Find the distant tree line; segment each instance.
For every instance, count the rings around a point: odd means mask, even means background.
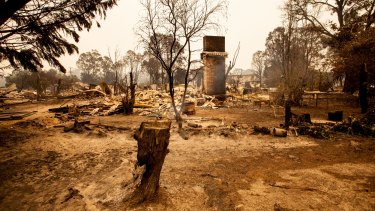
[[[51,69],[47,71],[32,72],[21,69],[15,69],[11,74],[5,77],[6,85],[7,86],[14,83],[19,91],[23,90],[28,89],[38,90],[38,83],[42,92],[42,93],[46,94],[48,89],[52,94],[57,94],[57,92],[71,89],[73,84],[80,80],[74,75],[68,75],[60,73],[56,69]],[[38,82],[39,79],[39,84]]]
[[[83,82],[89,84],[97,84],[101,82],[105,82],[109,84],[113,84],[122,80],[127,76],[127,73],[132,72],[135,82],[138,83],[141,75],[146,76],[146,84],[167,84],[167,75],[165,71],[161,66],[159,61],[147,50],[142,53],[138,53],[132,50],[128,50],[124,56],[121,56],[118,50],[116,50],[114,58],[109,55],[105,56],[101,54],[96,50],[91,51],[80,54],[76,64],[80,72],[80,77]],[[174,74],[174,83],[179,84],[184,84],[186,70],[183,68],[186,63],[186,56],[182,56],[177,59]],[[161,44],[166,46],[164,52],[167,52],[168,39],[172,39],[164,35],[159,35],[165,37],[165,42]]]

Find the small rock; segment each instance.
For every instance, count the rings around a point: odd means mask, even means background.
[[[192,188],[195,192],[199,194],[203,194],[204,192],[204,188],[200,186],[196,185],[198,186],[195,186]]]
[[[238,126],[237,122],[233,122],[232,121],[231,126],[235,128],[236,127]]]
[[[74,129],[75,125],[75,122],[74,121],[70,121],[70,122],[65,123],[64,128],[64,132],[68,132]]]
[[[290,210],[290,209],[283,207],[278,203],[275,203],[274,206],[274,211],[286,211]]]
[[[249,129],[249,125],[247,124],[243,124],[240,126],[244,129]]]
[[[220,134],[220,135],[225,137],[229,137],[229,135],[230,135],[228,131],[223,130]]]
[[[236,211],[240,211],[244,210],[244,205],[242,204],[238,204],[240,205],[235,206],[234,210]]]

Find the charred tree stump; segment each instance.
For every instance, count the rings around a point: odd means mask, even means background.
[[[333,112],[328,112],[328,120],[333,121],[343,121],[343,111],[337,111]]]
[[[144,171],[140,174],[141,179],[140,183],[135,189],[128,199],[125,199],[125,203],[129,206],[134,206],[152,198],[158,193],[160,175],[165,158],[168,152],[168,149],[170,134],[171,121],[161,121],[157,121],[143,122],[137,132],[135,133],[134,137],[137,141],[138,145],[137,164],[136,169],[144,168]],[[137,174],[136,177],[140,177]],[[135,177],[134,180],[138,180]]]
[[[130,86],[126,86],[125,92],[125,96],[122,100],[123,107],[124,109],[124,113],[127,114],[132,114],[134,109],[135,99],[135,89],[136,85],[135,85],[133,77],[133,73],[131,72],[129,73],[130,77]],[[129,92],[130,90],[130,94]]]

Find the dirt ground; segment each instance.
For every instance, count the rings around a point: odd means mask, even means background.
[[[207,109],[198,109],[197,114],[188,117],[187,121],[202,124],[204,129],[188,129],[189,139],[184,141],[177,133],[175,124],[172,129],[169,147],[170,151],[166,158],[161,175],[159,194],[154,200],[141,205],[133,210],[375,210],[375,139],[338,133],[332,134],[330,139],[315,139],[305,136],[295,136],[291,134],[286,138],[279,138],[266,135],[253,135],[250,128],[255,125],[271,127],[282,123],[282,117],[275,117],[272,109],[267,107],[255,108],[250,105],[233,108]],[[98,127],[79,133],[68,132],[64,134],[62,127],[52,127],[61,123],[53,114],[48,112],[48,108],[59,106],[61,102],[50,101],[43,103],[15,106],[10,110],[39,112],[22,120],[0,121],[0,210],[128,210],[120,204],[124,196],[124,184],[131,179],[137,152],[137,144],[132,135],[141,122],[153,118],[135,115],[127,116],[122,115],[87,117],[93,123],[99,123],[108,125],[130,127],[130,130],[107,129]],[[293,108],[293,112],[311,112],[313,120],[326,118],[326,108]],[[345,116],[358,114],[358,108],[343,108]],[[232,124],[241,125],[236,129],[230,128]]]

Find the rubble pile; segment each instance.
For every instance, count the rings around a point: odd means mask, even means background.
[[[297,133],[301,135],[308,135],[315,138],[323,139],[330,138],[333,132],[341,132],[346,133],[350,135],[359,135],[370,136],[375,137],[375,109],[373,109],[368,112],[362,118],[358,119],[349,116],[346,120],[342,121],[336,120],[338,121],[313,122],[309,121],[305,121],[306,114],[301,115],[297,116],[297,121],[293,121],[293,125]],[[342,120],[342,111],[340,111],[340,115]],[[310,120],[310,117],[308,116],[307,120]]]
[[[375,108],[371,108],[362,118],[358,119],[351,117],[350,117],[345,121],[341,123],[337,124],[333,126],[333,130],[335,131],[347,133],[353,135],[362,135],[375,137]]]
[[[30,112],[18,112],[12,111],[14,112],[4,111],[0,111],[0,121],[7,120],[17,120],[25,118],[23,117],[31,116],[31,115],[36,113],[36,111]]]
[[[120,102],[106,102],[105,100],[101,101],[99,100],[95,100],[97,101],[93,101],[80,104],[70,104],[54,108],[50,108],[48,112],[53,112],[55,113],[55,117],[65,121],[69,119],[73,119],[79,116],[91,116],[89,115],[104,116],[111,115],[115,114],[120,106]]]
[[[293,114],[291,125],[288,129],[289,130],[281,129],[286,127],[282,124],[280,126],[283,128],[272,128],[255,126],[253,128],[253,134],[260,134],[277,136],[286,137],[287,134],[296,135],[294,136],[305,135],[319,139],[327,139],[331,138],[334,132],[342,132],[351,135],[359,135],[370,136],[375,137],[375,109],[371,109],[366,115],[359,119],[354,118],[350,117],[343,121],[338,120],[334,121],[328,120],[317,120],[311,121],[310,114],[303,114],[299,115]],[[282,135],[278,135],[275,131],[280,131]],[[343,116],[342,111],[339,111],[341,117]],[[332,113],[338,113],[337,111]],[[330,119],[330,116],[327,118]]]
[[[83,130],[92,130],[89,121],[81,119],[87,116],[105,116],[124,113],[124,108],[121,101],[125,94],[114,95],[113,86],[102,83],[93,87],[79,82],[74,85],[72,89],[61,93],[54,97],[67,99],[63,105],[54,108],[50,108],[49,111],[55,113],[54,118],[56,118],[64,124],[64,132],[73,131],[78,132]],[[190,85],[185,94],[185,103],[181,104],[182,99],[184,92],[184,85],[179,85],[174,88],[176,109],[181,112],[182,117],[187,123],[188,130],[193,131],[222,131],[223,135],[231,133],[238,133],[242,131],[249,132],[249,126],[245,126],[235,123],[228,125],[222,124],[223,120],[219,120],[220,124],[206,124],[204,119],[193,121],[191,116],[196,114],[196,108],[207,109],[217,109],[225,107],[238,106],[238,103],[246,103],[250,102],[255,106],[270,105],[270,95],[267,93],[250,93],[246,94],[230,93],[227,96],[225,101],[221,101],[214,96],[205,95]],[[305,114],[299,115],[293,114],[291,127],[289,128],[289,132],[293,132],[296,136],[301,135],[307,135],[316,138],[323,139],[331,137],[332,132],[342,132],[353,135],[357,134],[362,135],[375,137],[375,109],[371,109],[363,118],[358,119],[350,117],[346,120],[342,121],[343,113],[339,111],[329,113],[328,119],[336,121],[312,122],[309,114]],[[170,96],[165,87],[154,86],[149,86],[153,89],[136,89],[135,96],[134,113],[141,116],[160,118],[175,119],[175,111],[172,105]],[[18,91],[16,85],[13,84],[5,88],[0,88],[0,107],[11,103],[20,102],[27,102],[36,99],[36,92],[26,90]],[[272,128],[253,126],[253,134],[269,134],[275,136],[285,137],[288,133],[282,128]],[[0,113],[0,120],[18,120],[36,113],[34,112],[6,112],[4,111]]]
[[[36,92],[30,90],[26,90],[18,91],[16,85],[17,84],[11,84],[11,85],[5,88],[0,88],[0,107],[11,105],[19,104],[29,102],[36,99]]]
[[[233,138],[240,134],[242,135],[246,135],[250,132],[248,124],[233,122],[225,122],[225,120],[224,119],[212,117],[213,118],[205,117],[196,117],[192,118],[190,117],[186,120],[187,126],[185,129],[186,131],[189,135],[217,135],[225,137],[231,137]]]

